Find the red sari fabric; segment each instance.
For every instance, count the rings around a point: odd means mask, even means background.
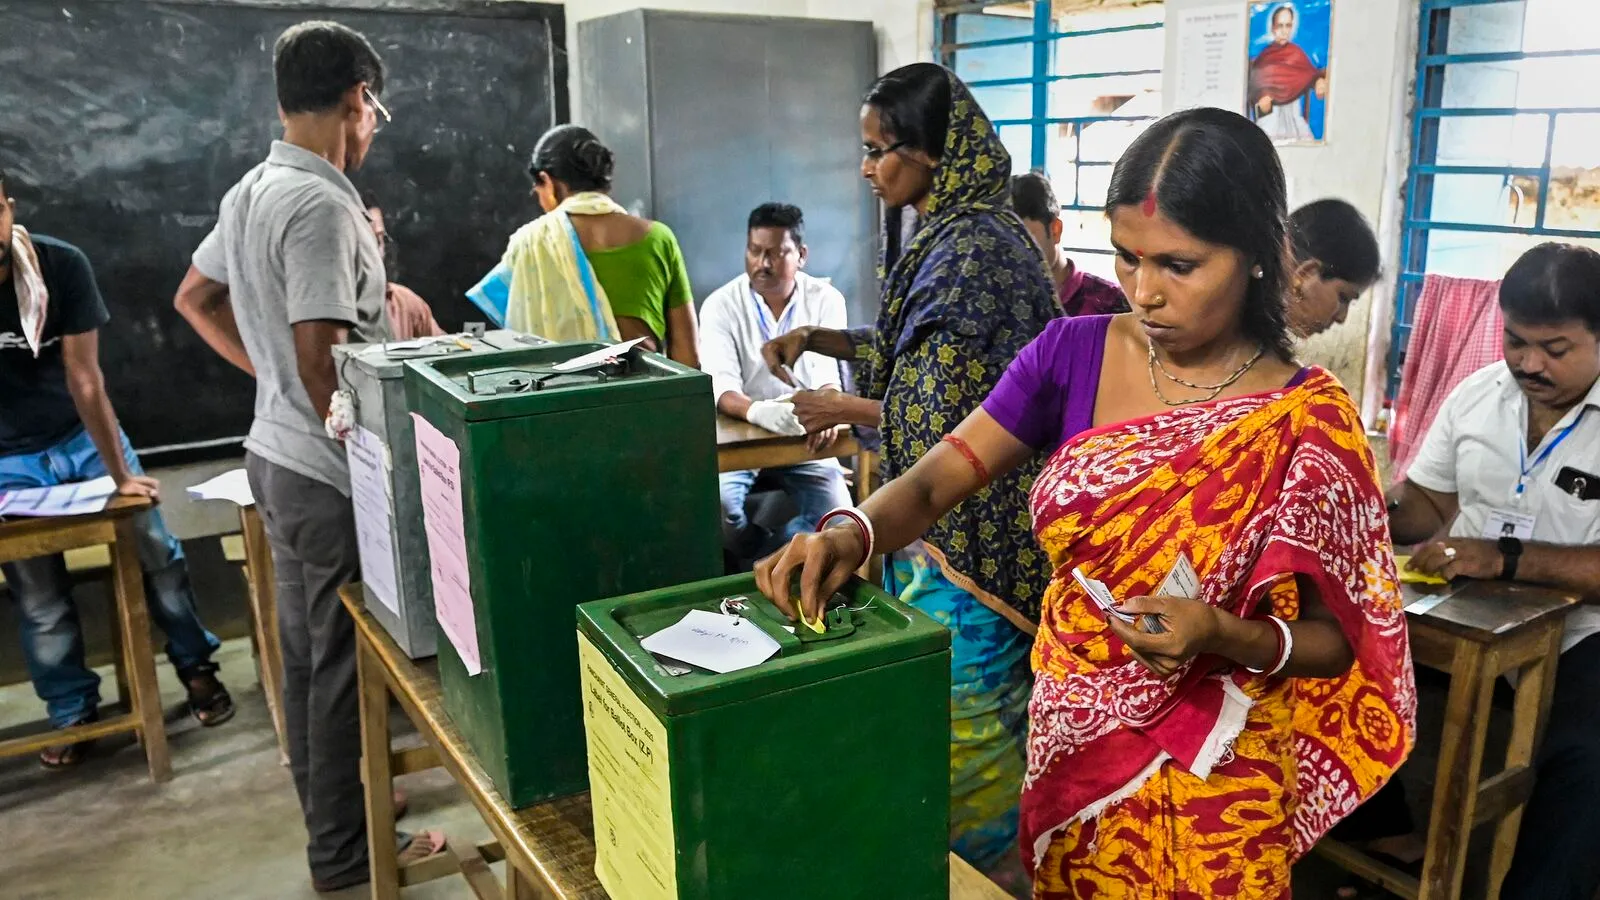
[[[1249,90],[1252,107],[1263,96],[1269,97],[1275,106],[1289,105],[1311,90],[1324,71],[1316,66],[1302,48],[1292,42],[1267,46],[1251,63]]]
[[[1181,409],[1084,433],[1061,447],[1042,470],[1031,495],[1036,534],[1057,570],[1045,597],[1033,659],[1036,682],[1030,710],[1029,769],[1022,799],[1022,851],[1031,867],[1048,858],[1054,869],[1038,871],[1035,898],[1209,896],[1234,884],[1240,896],[1276,897],[1287,890],[1288,865],[1385,782],[1408,754],[1414,738],[1415,690],[1400,589],[1372,454],[1351,399],[1333,376],[1317,368],[1297,387]],[[1356,662],[1343,677],[1327,680],[1267,678],[1220,658],[1200,657],[1169,679],[1159,679],[1136,661],[1070,575],[1075,565],[1122,597],[1154,594],[1183,552],[1201,578],[1200,600],[1236,615],[1298,617],[1297,576],[1313,586],[1355,650]],[[1251,856],[1277,852],[1267,874],[1229,875]],[[1198,845],[1153,847],[1182,826],[1207,835]],[[1156,837],[1125,846],[1110,836],[1147,833]],[[1195,884],[1190,872],[1216,873],[1215,879]],[[1253,878],[1259,891],[1236,887]]]

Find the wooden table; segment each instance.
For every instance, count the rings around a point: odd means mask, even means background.
[[[371,895],[376,900],[394,900],[402,887],[453,875],[464,877],[478,900],[609,900],[594,874],[595,854],[590,798],[586,793],[519,810],[510,810],[444,711],[434,662],[412,662],[366,610],[359,585],[342,588],[340,597],[356,622],[364,780],[372,870]],[[472,849],[452,845],[448,854],[402,870],[396,865],[393,795],[393,776],[440,766],[463,788],[495,839]],[[950,900],[1008,900],[1008,895],[952,854]],[[389,722],[391,697],[395,698],[427,743],[424,749],[392,753]],[[507,879],[503,889],[489,868],[490,862],[507,861]]]
[[[172,772],[156,675],[148,609],[143,589],[143,573],[137,554],[135,515],[155,507],[149,498],[113,497],[102,512],[82,516],[10,520],[0,523],[0,562],[12,562],[105,544],[110,550],[118,666],[118,686],[127,707],[126,713],[91,723],[0,742],[0,757],[26,755],[48,748],[132,731],[143,744],[152,781],[170,780]]]
[[[856,457],[858,462],[856,476],[856,491],[858,504],[870,494],[872,477],[876,471],[876,454],[862,447],[852,433],[848,431],[823,453],[814,453],[806,445],[806,438],[779,435],[749,423],[719,413],[717,417],[718,470],[725,472],[778,467],[831,458]]]
[[[1377,861],[1348,845],[1324,839],[1315,849],[1335,863],[1403,897],[1425,900],[1454,900],[1460,896],[1471,832],[1476,825],[1496,823],[1487,896],[1497,897],[1515,847],[1523,806],[1530,795],[1534,776],[1533,763],[1550,706],[1565,618],[1581,598],[1572,594],[1517,583],[1462,581],[1447,587],[1419,589],[1405,586],[1410,641],[1415,663],[1449,673],[1451,678],[1421,881]],[[1498,676],[1516,672],[1513,723],[1503,771],[1485,780],[1481,776],[1491,699]]]

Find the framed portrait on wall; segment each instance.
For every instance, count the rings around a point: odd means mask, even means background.
[[[1249,3],[1249,26],[1247,94],[1247,113],[1277,144],[1314,144],[1326,142],[1332,5],[1334,0],[1275,0],[1256,2]]]

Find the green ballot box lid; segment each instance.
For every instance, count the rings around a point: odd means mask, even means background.
[[[578,629],[604,653],[658,716],[678,715],[734,703],[947,650],[950,645],[950,632],[939,622],[856,577],[830,599],[825,633],[817,634],[783,616],[757,589],[753,574],[742,574],[578,605]],[[726,602],[743,620],[738,627],[759,628],[780,645],[777,653],[759,665],[723,674],[663,661],[640,645],[644,639],[680,622],[690,610],[722,612]]]
[[[460,417],[469,422],[554,413],[606,405],[620,405],[709,392],[709,376],[659,355],[633,347],[606,361],[566,368],[583,357],[602,355],[609,345],[595,342],[549,343],[543,346],[492,353],[415,360],[405,363],[421,395],[460,410]]]

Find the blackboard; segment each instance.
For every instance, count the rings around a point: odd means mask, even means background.
[[[232,184],[262,159],[279,133],[270,53],[283,29],[306,18],[333,19],[365,33],[389,68],[383,101],[393,114],[353,182],[377,195],[399,250],[398,278],[429,300],[445,328],[480,318],[461,294],[497,261],[511,232],[536,213],[525,169],[533,144],[546,128],[568,118],[564,13],[560,5],[484,0],[412,0],[406,3],[142,2],[138,0],[0,0],[0,161],[24,226],[78,245],[89,254],[113,321],[101,333],[101,357],[112,399],[136,449],[208,448],[234,453],[252,418],[253,382],[214,356],[173,309],[172,298],[194,248],[215,222],[218,201]]]

